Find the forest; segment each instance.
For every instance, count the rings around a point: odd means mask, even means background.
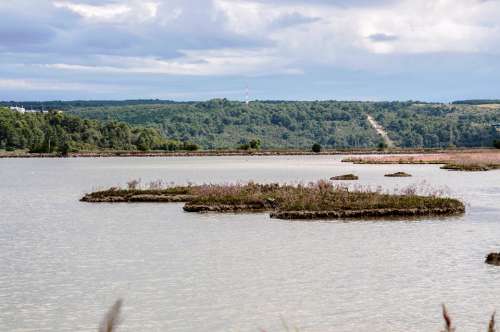
[[[141,125],[156,128],[163,132],[166,137],[182,141],[191,141],[205,148],[232,148],[247,144],[253,140],[259,139],[263,148],[309,148],[316,143],[326,148],[376,147],[381,143],[381,139],[370,126],[366,119],[367,114],[372,115],[386,130],[390,138],[400,147],[490,147],[499,136],[492,124],[500,123],[500,108],[484,108],[474,105],[409,102],[355,102],[333,101],[253,101],[248,104],[224,99],[216,99],[204,102],[120,105],[121,106],[73,107],[70,112],[85,118],[96,119],[104,121],[121,121],[134,125]]]
[[[117,120],[136,125],[144,125],[158,128],[168,137],[183,141],[191,141],[207,149],[220,148],[234,148],[247,145],[253,140],[260,140],[262,148],[303,148],[310,149],[315,142],[329,148],[351,147],[374,147],[380,143],[380,139],[367,121],[362,104],[349,102],[304,102],[256,101],[249,104],[223,99],[216,99],[204,102],[188,103],[176,103],[165,105],[139,105],[84,108],[74,108],[71,112],[82,117],[107,121]]]
[[[425,103],[409,101],[405,102],[306,101],[253,101],[248,104],[224,99],[215,99],[203,102],[178,102],[157,100],[44,102],[20,103],[26,107],[51,109],[49,113],[29,113],[21,114],[5,109],[0,110],[0,149],[28,149],[32,151],[75,151],[99,149],[132,150],[194,150],[200,147],[206,149],[310,149],[313,145],[319,148],[374,148],[382,145],[381,139],[367,121],[367,114],[371,116],[384,127],[390,137],[398,147],[422,147],[433,148],[456,147],[491,147],[494,141],[500,142],[500,135],[494,125],[500,123],[500,106],[458,102],[454,104]]]
[[[472,99],[470,100],[463,100],[455,101],[451,104],[460,105],[483,105],[496,104],[500,104],[500,99]]]
[[[441,147],[491,147],[500,136],[498,132],[493,125],[500,122],[500,108],[492,109],[470,106],[465,106],[442,104],[405,103],[375,103],[367,110],[386,130],[398,147],[426,147],[430,148]]]
[[[19,113],[6,108],[0,108],[0,149],[11,150],[24,149],[33,152],[53,152],[65,154],[70,152],[85,151],[92,151],[101,149],[120,150],[140,150],[144,151],[153,150],[178,150],[182,149],[193,150],[197,148],[194,144],[172,140],[167,140],[157,129],[138,126],[131,126],[122,122],[112,121],[101,122],[96,120],[83,119],[77,116],[54,111],[46,113]]]

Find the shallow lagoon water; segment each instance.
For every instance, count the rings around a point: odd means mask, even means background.
[[[270,157],[133,158],[73,159],[0,159],[0,331],[95,331],[101,317],[117,297],[125,298],[124,321],[120,331],[257,331],[262,328],[268,331],[284,331],[282,320],[301,331],[438,331],[441,327],[440,304],[445,302],[461,331],[485,330],[489,316],[494,309],[500,309],[500,268],[484,264],[484,255],[500,248],[500,171],[473,173],[447,172],[434,165],[353,165],[340,162],[341,156],[277,156]],[[360,176],[359,184],[389,189],[426,181],[436,188],[447,187],[450,195],[465,200],[468,212],[463,216],[440,219],[314,222],[272,220],[265,214],[190,214],[182,212],[182,204],[88,204],[77,201],[83,194],[94,189],[124,184],[130,179],[141,178],[143,183],[158,179],[182,183],[254,181],[307,182],[352,172]],[[414,175],[410,178],[384,178],[385,173],[404,171]]]

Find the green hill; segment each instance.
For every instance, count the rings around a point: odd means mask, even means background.
[[[233,148],[249,142],[253,139],[260,139],[263,148],[310,148],[315,142],[327,147],[373,147],[379,145],[380,139],[366,120],[365,113],[361,104],[348,102],[251,102],[248,106],[244,103],[228,101],[223,99],[194,103],[178,103],[166,105],[132,105],[124,107],[109,107],[75,108],[71,112],[83,117],[104,120],[118,120],[131,124],[152,126],[160,129],[166,136],[183,141],[187,140],[199,144],[205,148]]]
[[[0,131],[3,123],[9,122],[9,134],[0,132],[0,148],[8,145],[32,148],[36,142],[47,139],[51,134],[46,129],[47,123],[55,130],[62,131],[58,139],[60,147],[68,139],[74,149],[104,148],[119,149],[177,149],[188,146],[179,142],[193,142],[206,149],[223,148],[234,148],[246,145],[252,141],[260,140],[263,148],[295,148],[310,149],[315,142],[326,148],[377,147],[382,140],[366,119],[369,113],[385,130],[398,147],[472,147],[491,146],[493,141],[500,138],[492,124],[500,123],[500,106],[490,105],[445,104],[406,102],[353,102],[331,101],[254,101],[249,104],[223,99],[216,99],[204,102],[180,102],[149,100],[112,101],[29,102],[30,107],[41,109],[65,109],[60,121],[55,114],[35,115],[31,114],[17,115],[10,111],[0,112]],[[25,137],[19,144],[13,137]],[[141,143],[147,138],[148,144]],[[98,132],[97,136],[88,132]],[[74,122],[79,126],[68,125]]]
[[[500,119],[500,108],[484,108],[477,106],[463,105],[410,103],[378,103],[373,106],[372,115],[386,130],[397,146],[406,147],[491,147],[494,141],[500,137],[493,124],[498,123]]]
[[[376,147],[381,140],[366,119],[366,114],[370,114],[387,130],[389,137],[400,147],[444,147],[453,146],[468,147],[491,146],[493,140],[499,137],[491,124],[500,122],[500,109],[485,109],[477,106],[400,102],[282,101],[256,101],[248,104],[220,99],[202,102],[156,104],[143,104],[89,107],[73,107],[71,112],[83,117],[108,121],[117,120],[136,125],[152,126],[159,129],[168,137],[179,140],[188,140],[199,144],[205,148],[233,148],[254,139],[261,139],[263,148],[310,148],[314,142],[328,148],[351,147]]]

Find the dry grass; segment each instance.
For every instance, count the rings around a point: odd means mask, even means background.
[[[491,150],[493,151],[470,152],[460,153],[419,154],[413,155],[389,155],[347,158],[342,161],[346,162],[350,162],[358,164],[446,164],[443,168],[455,170],[474,171],[487,170],[500,168],[500,151]]]
[[[479,105],[476,106],[483,109],[500,109],[500,104],[481,104]]]
[[[443,303],[442,308],[442,314],[444,322],[444,330],[440,331],[442,332],[452,332],[456,331],[456,327],[453,326],[452,320],[450,315],[445,305]],[[496,332],[496,322],[495,320],[496,312],[493,312],[490,318],[488,325],[488,332]]]
[[[357,185],[350,188],[342,185],[335,185],[329,181],[321,180],[316,182],[295,185],[274,183],[270,184],[259,184],[252,182],[241,184],[211,184],[180,186],[171,186],[155,189],[138,189],[135,184],[131,189],[119,189],[115,188],[88,194],[81,200],[91,202],[187,202],[184,207],[184,211],[193,212],[213,211],[218,212],[272,211],[277,212],[335,212],[331,214],[318,214],[317,218],[337,218],[342,217],[339,212],[349,211],[343,215],[351,215],[357,217],[369,216],[410,215],[450,214],[463,213],[465,209],[464,204],[455,199],[445,197],[445,191],[434,189],[424,183],[390,191],[384,191],[380,186],[374,189],[368,186]],[[352,214],[351,211],[360,211],[360,214]],[[292,215],[286,213],[287,219]]]
[[[453,327],[451,318],[449,314],[445,305],[443,303],[442,308],[442,315],[445,323],[443,332],[454,332],[455,330],[455,328]]]
[[[103,318],[99,326],[98,332],[112,332],[117,331],[118,327],[121,323],[121,310],[123,302],[123,299],[118,299],[110,308],[106,314]]]
[[[496,323],[495,318],[496,312],[493,312],[492,317],[491,315],[490,321],[488,327],[488,332],[495,332],[496,330]]]

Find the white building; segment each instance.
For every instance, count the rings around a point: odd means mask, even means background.
[[[48,111],[44,111],[36,109],[25,109],[24,107],[20,107],[16,106],[14,107],[10,107],[10,110],[20,113],[48,113]]]
[[[25,113],[26,111],[26,109],[22,107],[18,107],[17,106],[13,107],[10,107],[10,110],[15,111],[19,113]]]

